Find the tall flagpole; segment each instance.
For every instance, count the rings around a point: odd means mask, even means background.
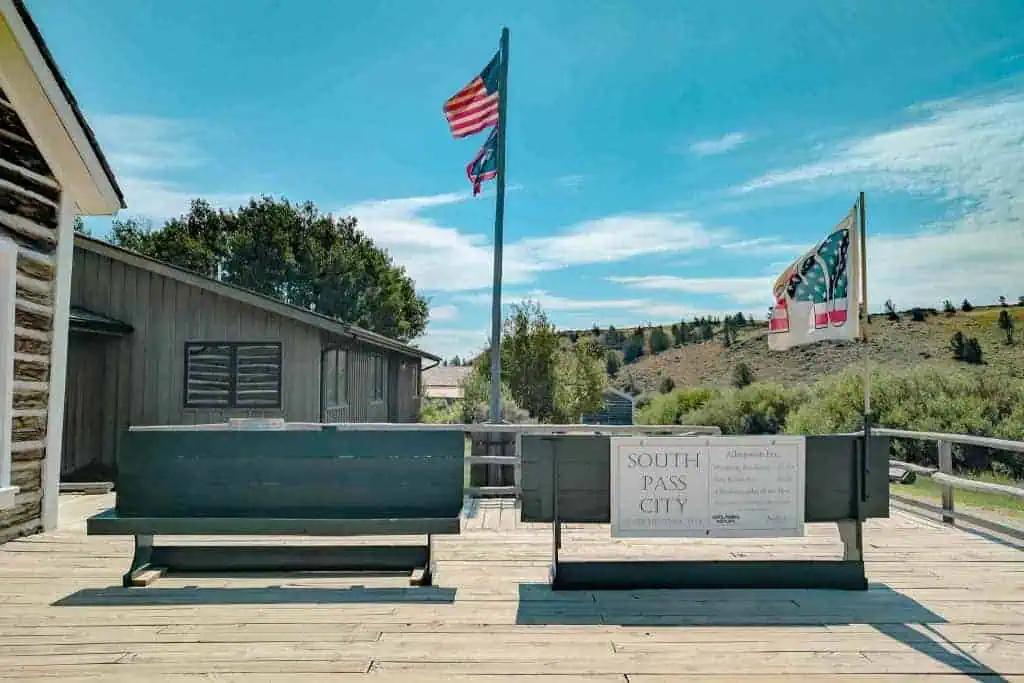
[[[860,494],[856,503],[857,516],[856,533],[856,545],[858,549],[862,548],[862,529],[861,525],[862,511],[861,501],[866,501],[869,495],[868,483],[871,459],[872,418],[871,407],[871,376],[869,339],[867,330],[870,319],[868,305],[866,239],[866,217],[865,194],[862,190],[859,194],[859,214],[860,277],[861,297],[862,301],[861,318],[864,349],[864,404],[863,427],[864,440],[860,465],[860,470],[857,474],[860,479],[858,488]]]
[[[871,381],[869,343],[867,328],[869,324],[867,279],[866,240],[866,221],[865,194],[862,190],[859,194],[859,204],[858,211],[859,221],[860,281],[862,306],[861,311],[861,321],[864,346],[864,407],[865,429],[870,431],[871,401]]]
[[[501,422],[501,376],[500,347],[502,327],[501,306],[502,253],[503,249],[503,228],[505,191],[507,99],[507,83],[509,52],[509,30],[503,27],[500,42],[501,56],[499,91],[499,113],[497,143],[497,191],[494,236],[494,252],[491,341],[491,383],[490,422],[495,423]]]

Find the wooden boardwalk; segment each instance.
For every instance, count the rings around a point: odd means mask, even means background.
[[[523,679],[537,683],[608,682],[843,680],[1024,680],[1024,553],[1019,547],[941,525],[901,511],[866,526],[866,553],[871,590],[863,594],[832,591],[677,591],[552,593],[545,584],[551,531],[542,525],[522,525],[511,501],[486,501],[467,506],[464,535],[438,539],[439,570],[432,588],[409,588],[406,576],[167,576],[149,588],[122,590],[119,577],[129,563],[129,539],[84,536],[84,517],[111,504],[112,497],[86,496],[62,500],[62,530],[0,546],[0,681],[191,681],[474,682]],[[806,538],[775,540],[612,542],[605,527],[571,527],[564,536],[566,558],[676,557],[695,558],[837,557],[841,548],[833,525],[814,525]]]

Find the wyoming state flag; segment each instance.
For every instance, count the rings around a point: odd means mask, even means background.
[[[480,193],[482,182],[494,179],[497,175],[497,127],[494,127],[476,156],[466,167],[467,176],[472,184],[474,196]]]
[[[793,262],[774,283],[773,292],[775,303],[769,325],[768,343],[771,350],[780,350],[826,340],[850,340],[859,337],[859,241],[857,231],[857,210],[855,206],[833,231],[815,247]]]

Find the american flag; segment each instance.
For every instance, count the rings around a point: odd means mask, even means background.
[[[790,266],[776,285],[776,308],[770,324],[770,331],[787,331],[789,326],[787,301],[809,302],[813,305],[814,327],[818,329],[825,328],[830,324],[838,326],[843,325],[848,317],[848,296],[849,283],[847,263],[850,244],[850,231],[853,226],[843,224],[816,247]]]
[[[500,51],[492,59],[480,74],[454,95],[446,101],[443,110],[454,138],[462,138],[479,132],[498,123],[499,109]]]
[[[494,179],[497,175],[497,128],[494,128],[475,158],[466,167],[467,176],[473,185],[473,196],[479,194],[482,182]]]

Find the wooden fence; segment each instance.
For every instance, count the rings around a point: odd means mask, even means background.
[[[927,432],[921,432],[883,428],[873,428],[872,433],[891,437],[936,442],[938,450],[938,469],[897,460],[889,460],[890,471],[912,472],[916,475],[927,477],[942,485],[941,507],[896,494],[891,494],[893,498],[901,502],[923,508],[940,514],[943,523],[954,525],[956,518],[996,531],[1024,539],[1024,531],[956,510],[955,505],[955,491],[959,489],[977,492],[998,494],[1024,500],[1024,488],[979,481],[954,475],[952,451],[953,444],[980,447],[1013,452],[1024,458],[1024,442],[977,436]]]

